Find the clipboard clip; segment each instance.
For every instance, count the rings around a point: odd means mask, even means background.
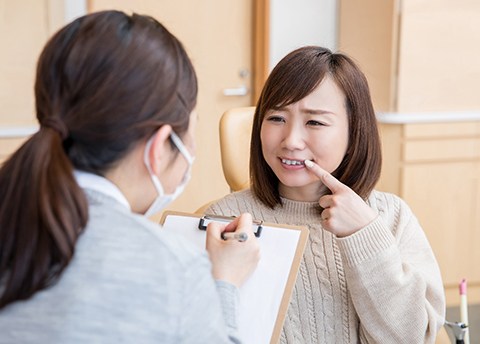
[[[236,217],[234,216],[226,216],[214,215],[206,214],[200,218],[199,222],[198,229],[202,230],[206,230],[207,226],[210,222],[230,222]],[[253,220],[253,230],[254,234],[257,238],[260,237],[263,229],[263,221],[259,220]]]

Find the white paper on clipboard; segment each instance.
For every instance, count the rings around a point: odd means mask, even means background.
[[[257,268],[240,289],[239,332],[244,343],[250,344],[277,343],[279,338],[303,253],[308,235],[308,231],[305,227],[285,226],[274,224],[262,223],[261,234],[258,239],[261,252],[261,257]],[[206,232],[199,229],[199,222],[203,217],[199,215],[166,211],[163,216],[161,222],[165,230],[172,230],[189,240],[199,247],[205,250]]]

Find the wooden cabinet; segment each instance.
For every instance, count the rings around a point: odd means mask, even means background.
[[[2,49],[0,56],[0,164],[30,135],[36,130],[36,121],[34,107],[34,80],[37,60],[43,46],[51,34],[57,30],[64,22],[64,0],[50,0],[46,1],[28,0],[16,1],[0,0],[0,45]]]
[[[365,73],[369,82],[375,108],[382,122],[385,116],[389,119],[381,124],[384,163],[379,189],[398,194],[410,205],[426,232],[440,265],[445,285],[448,305],[459,304],[458,283],[464,277],[468,279],[470,304],[480,302],[480,234],[480,98],[477,93],[480,82],[480,23],[480,2],[471,0],[450,1],[446,0],[367,0],[361,1],[341,0],[339,4],[339,49],[353,57]]]
[[[0,0],[0,45],[2,49],[0,56],[0,124],[9,126],[30,125],[36,123],[34,112],[34,98],[33,87],[37,60],[43,46],[49,37],[63,22],[63,0],[57,0],[40,1],[34,0],[11,1],[6,0]]]
[[[25,137],[15,137],[11,138],[0,138],[0,165],[18,148],[20,147],[23,142],[28,138]]]
[[[444,0],[365,0],[361,1],[339,0],[339,25],[338,48],[352,56],[359,64],[366,74],[370,85],[376,109],[383,112],[454,111],[479,110],[480,100],[478,96],[478,86],[480,79],[480,35],[480,2],[473,0],[460,0],[456,1]]]
[[[452,305],[459,304],[458,283],[463,278],[467,278],[469,286],[469,302],[480,302],[480,251],[478,247],[480,240],[480,122],[411,123],[380,124],[384,153],[383,171],[378,189],[396,193],[408,203],[418,218],[428,237],[440,266],[447,294],[447,304]]]

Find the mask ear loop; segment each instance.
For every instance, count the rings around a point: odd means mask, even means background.
[[[194,160],[194,159],[186,148],[182,141],[181,140],[177,135],[176,133],[172,131],[170,135],[170,137],[177,148],[180,152],[185,158],[189,164],[190,165],[192,165]]]
[[[161,196],[163,196],[164,192],[163,186],[161,184],[157,177],[152,170],[149,158],[149,152],[151,148],[155,135],[154,135],[147,141],[144,152],[144,163],[151,177],[151,179],[155,186],[157,190],[157,193]]]

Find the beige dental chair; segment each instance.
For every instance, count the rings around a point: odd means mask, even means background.
[[[249,167],[250,145],[250,139],[254,115],[255,107],[243,107],[231,109],[225,112],[221,117],[219,129],[222,166],[225,178],[232,192],[241,190],[249,187]]]

